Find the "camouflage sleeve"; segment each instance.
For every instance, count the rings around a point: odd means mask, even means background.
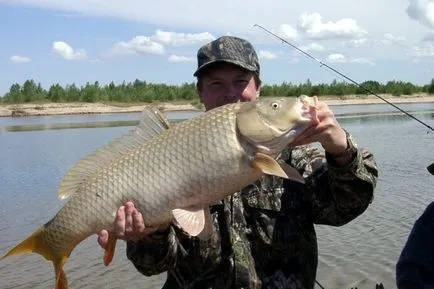
[[[187,253],[182,244],[183,243],[180,239],[182,235],[177,233],[178,230],[172,224],[166,231],[154,233],[140,240],[127,242],[127,257],[134,265],[138,271],[147,276],[150,276],[159,274],[169,270],[174,267],[178,260],[186,256]],[[189,238],[183,233],[184,238]]]
[[[343,167],[335,166],[330,156],[326,156],[324,151],[312,146],[306,145],[293,150],[291,162],[303,175],[306,179],[307,192],[309,195],[314,223],[338,226],[343,225],[354,219],[366,210],[373,198],[373,194],[378,175],[378,169],[372,153],[363,148],[356,148],[356,154],[349,164]]]

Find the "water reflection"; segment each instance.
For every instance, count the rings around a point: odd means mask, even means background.
[[[44,117],[40,119],[36,117],[22,118],[9,118],[0,122],[0,132],[20,132],[33,131],[54,130],[69,129],[92,128],[119,127],[123,127],[134,126],[138,124],[140,116],[139,112],[130,114],[120,114],[100,115],[58,116]],[[169,112],[165,114],[169,122],[174,123],[199,115],[201,112],[189,111],[181,111],[177,112]]]
[[[5,126],[3,130],[10,132],[38,131],[39,130],[53,130],[66,129],[89,128],[94,128],[113,127],[132,126],[136,125],[139,121],[110,121],[106,122],[96,122],[74,123],[50,123],[46,124],[24,125],[15,125]]]
[[[336,116],[340,123],[388,123],[408,121],[414,121],[410,116],[400,113],[389,113],[387,114],[345,114]],[[413,116],[422,121],[425,121],[434,119],[434,111],[428,111],[424,112],[418,112],[412,113]]]

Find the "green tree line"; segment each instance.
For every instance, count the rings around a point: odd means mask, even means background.
[[[63,86],[58,84],[54,84],[47,90],[33,80],[28,80],[21,84],[16,83],[11,86],[9,91],[2,97],[0,97],[0,102],[7,103],[46,102],[121,102],[125,103],[136,102],[188,101],[197,101],[197,95],[195,83],[185,83],[181,85],[173,85],[150,83],[137,79],[133,82],[116,85],[112,82],[106,85],[102,85],[97,81],[93,83],[86,83],[84,86],[78,87],[74,84]],[[369,94],[367,90],[379,94],[391,94],[395,96],[410,95],[417,93],[429,93],[434,94],[434,77],[428,85],[415,85],[409,82],[399,81],[389,81],[384,84],[371,80],[363,82],[358,86],[354,84],[345,82],[339,82],[335,80],[328,84],[312,84],[310,80],[297,84],[289,82],[284,82],[280,84],[263,84],[261,88],[261,96],[297,96],[303,94],[311,96],[315,95],[320,96],[328,95],[335,96],[358,95],[365,95]]]

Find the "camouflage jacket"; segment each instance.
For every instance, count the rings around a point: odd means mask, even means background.
[[[306,183],[302,184],[276,177],[267,175],[258,181],[211,207],[211,211],[215,229],[210,239],[204,240],[197,237],[190,237],[175,225],[171,225],[166,232],[156,233],[139,241],[127,243],[127,256],[141,273],[148,276],[157,274],[167,271],[167,280],[163,288],[298,288],[309,289],[314,288],[318,260],[317,243],[314,224],[323,224],[339,226],[351,221],[365,211],[372,199],[377,177],[377,169],[372,153],[359,148],[356,155],[349,165],[342,167],[334,166],[332,157],[311,146],[303,146],[295,149],[284,151],[280,157],[298,170],[306,178]]]

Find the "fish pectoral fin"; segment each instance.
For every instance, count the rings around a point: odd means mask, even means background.
[[[212,221],[212,218],[209,207],[206,207],[204,210],[204,215],[205,221],[204,228],[201,233],[197,236],[201,239],[204,240],[209,240],[215,231],[215,229],[214,225]]]
[[[305,182],[304,178],[301,175],[296,169],[284,162],[279,162],[267,155],[262,153],[256,153],[253,161],[252,162],[252,166],[259,169],[266,174],[273,175],[292,180],[299,182],[304,184]]]
[[[284,170],[286,175],[287,175],[288,179],[304,184],[305,182],[304,178],[302,176],[295,168],[284,162],[279,162],[280,167]]]
[[[115,235],[115,233],[109,233],[108,238],[108,243],[104,253],[104,259],[103,257],[104,263],[104,265],[107,266],[112,262],[115,251],[116,243],[117,239]]]
[[[203,207],[191,207],[184,209],[175,209],[172,211],[174,216],[176,220],[185,232],[186,232],[192,236],[196,236],[203,231],[205,224],[205,213]]]
[[[265,174],[273,175],[288,179],[289,177],[286,173],[285,171],[277,161],[271,157],[265,154],[261,153],[256,153],[251,163],[252,167],[256,168],[260,170]]]

